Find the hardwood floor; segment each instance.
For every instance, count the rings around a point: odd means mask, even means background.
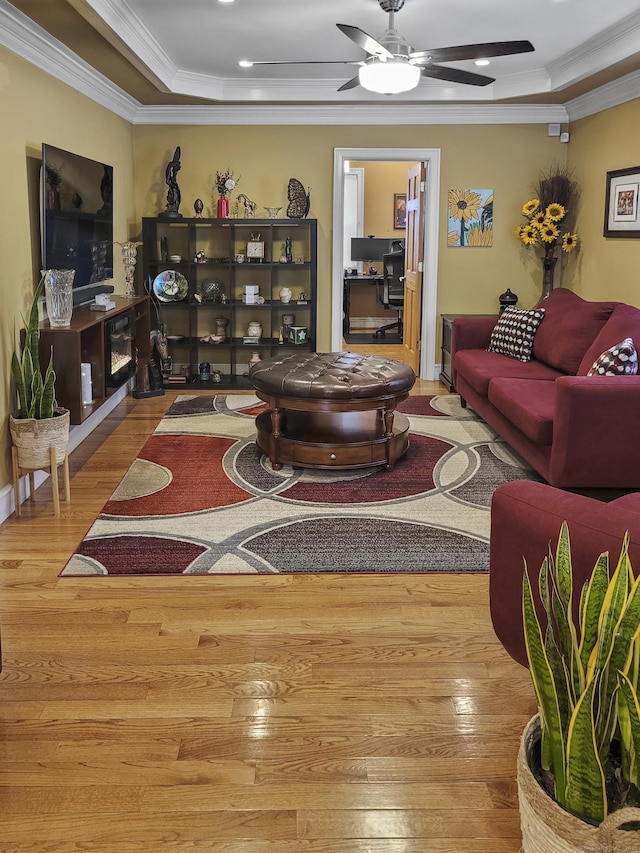
[[[36,502],[0,527],[0,615],[4,668],[0,676],[0,852],[10,853],[97,851],[104,853],[210,850],[225,853],[516,853],[521,845],[514,770],[520,733],[535,709],[528,673],[509,658],[495,639],[489,618],[486,575],[208,577],[57,579],[62,568],[175,395],[170,391],[164,397],[136,401],[129,397],[71,457],[71,504],[61,503],[61,518],[54,518],[47,483],[38,490]],[[437,383],[418,382],[414,393],[442,393]]]

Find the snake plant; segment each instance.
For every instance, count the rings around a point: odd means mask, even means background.
[[[540,716],[542,739],[541,749],[543,769],[552,771],[555,783],[555,799],[559,804],[585,819],[601,822],[609,811],[606,780],[611,767],[611,745],[614,738],[620,740],[622,776],[629,782],[638,785],[640,761],[640,705],[638,694],[640,659],[640,578],[634,578],[628,554],[629,536],[625,536],[617,566],[610,578],[608,553],[601,554],[580,594],[577,627],[573,618],[574,596],[569,531],[565,521],[561,528],[555,555],[550,551],[539,572],[539,593],[547,618],[547,625],[543,631],[534,606],[531,583],[525,562],[523,589],[523,617],[526,649]]]
[[[39,329],[38,301],[44,286],[44,275],[35,290],[28,321],[25,325],[25,337],[20,356],[14,351],[12,355],[11,368],[18,394],[19,406],[18,417],[25,418],[43,419],[53,417],[55,404],[55,381],[56,377],[53,366],[53,354],[51,353],[48,365],[43,378],[40,366],[39,349],[40,334]]]

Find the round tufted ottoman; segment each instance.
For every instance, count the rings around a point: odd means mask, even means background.
[[[406,398],[415,381],[415,374],[410,367],[394,360],[378,356],[346,352],[330,353],[289,353],[264,360],[251,367],[250,378],[258,397],[268,403],[270,409],[256,417],[257,443],[277,471],[284,464],[314,468],[352,468],[384,465],[389,469],[407,451],[409,422],[403,414],[395,414],[396,406]]]

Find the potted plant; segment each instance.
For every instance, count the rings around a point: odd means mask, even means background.
[[[55,396],[55,376],[52,351],[44,376],[41,371],[39,348],[40,333],[39,328],[38,301],[42,293],[45,279],[44,274],[35,290],[28,321],[25,326],[24,341],[19,355],[14,351],[12,355],[11,368],[18,395],[19,409],[10,415],[10,434],[17,453],[18,464],[21,469],[32,470],[51,467],[51,448],[55,447],[56,464],[63,462],[67,454],[70,422],[69,410],[57,406]]]
[[[589,849],[624,851],[640,849],[640,793],[638,786],[640,767],[640,705],[638,695],[640,668],[640,578],[634,578],[628,554],[628,534],[624,540],[618,563],[610,578],[608,553],[600,556],[576,603],[579,617],[575,625],[569,531],[566,522],[562,525],[555,556],[550,552],[539,572],[539,592],[546,619],[544,630],[535,607],[531,582],[525,565],[523,585],[523,618],[527,656],[539,711],[525,729],[518,758],[518,787],[524,853],[561,853]]]

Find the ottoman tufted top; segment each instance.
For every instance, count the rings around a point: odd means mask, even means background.
[[[296,398],[339,399],[361,399],[399,395],[411,389],[415,382],[415,374],[410,367],[398,361],[378,356],[347,352],[325,353],[313,353],[306,352],[288,354],[263,360],[255,364],[250,371],[251,382],[256,390],[268,395]]]

